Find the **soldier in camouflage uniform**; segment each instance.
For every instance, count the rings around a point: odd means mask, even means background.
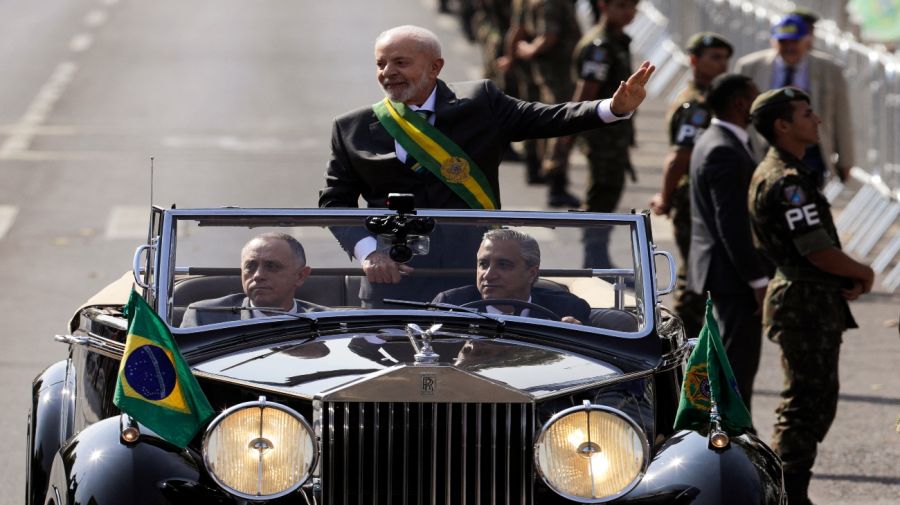
[[[809,95],[796,88],[779,88],[760,95],[751,106],[753,124],[772,146],[752,177],[748,202],[755,239],[777,266],[775,278],[770,281],[764,304],[763,322],[766,335],[780,346],[785,379],[775,426],[772,446],[782,459],[789,505],[810,504],[807,489],[819,442],[823,440],[835,416],[838,398],[838,362],[842,333],[857,326],[846,303],[871,290],[874,277],[873,270],[842,252],[827,199],[819,192],[813,171],[801,161],[806,147],[818,143],[819,117],[811,110]]]
[[[690,56],[692,78],[673,103],[668,113],[669,141],[671,148],[664,162],[662,191],[653,196],[650,202],[650,208],[656,215],[668,215],[672,221],[675,240],[682,260],[678,268],[673,308],[683,322],[688,339],[697,337],[704,321],[705,297],[687,289],[687,264],[691,235],[690,194],[688,168],[695,140],[709,126],[712,115],[705,103],[705,95],[713,79],[727,70],[728,61],[733,53],[733,46],[723,36],[710,32],[700,32],[689,38],[686,48]]]
[[[526,30],[526,17],[530,0],[507,0],[509,16],[506,32],[503,37],[503,54],[496,59],[495,65],[498,72],[503,76],[505,83],[503,90],[512,96],[528,101],[540,101],[540,90],[534,80],[530,62],[524,61],[517,56],[517,48],[520,42],[528,40],[528,34]],[[526,171],[526,183],[531,184],[541,184],[545,182],[541,167],[545,143],[543,139],[527,139],[523,143]],[[503,0],[499,0],[495,3],[503,3]]]
[[[539,90],[539,101],[546,103],[561,103],[570,99],[574,92],[575,84],[571,74],[573,52],[580,37],[580,30],[571,0],[525,0],[524,22],[523,27],[525,35],[523,39],[518,41],[515,50],[515,57],[519,60],[529,63],[532,77]],[[553,207],[579,207],[581,202],[567,191],[567,170],[563,169],[544,173],[549,187],[548,204]],[[555,139],[549,139],[545,145],[545,152],[549,153],[554,149]]]
[[[505,52],[504,37],[509,28],[512,4],[511,0],[478,0],[474,2],[475,13],[473,17],[473,24],[475,37],[482,50],[483,77],[491,80],[501,89],[509,95],[510,91],[506,87],[505,77],[503,72],[498,71],[496,62]],[[511,90],[514,94],[518,90]]]
[[[575,70],[578,80],[572,101],[593,100],[614,93],[621,82],[627,79],[631,72],[630,37],[624,33],[624,28],[633,21],[636,14],[638,0],[598,0],[597,5],[601,13],[596,25],[584,35],[575,50]],[[625,173],[630,173],[634,181],[634,174],[629,155],[629,148],[634,144],[634,132],[632,119],[628,118],[606,128],[581,133],[590,170],[590,181],[586,199],[586,210],[596,212],[612,212],[616,209],[625,185]],[[589,268],[606,268],[611,266],[608,249],[610,227],[587,229],[583,237],[584,247],[584,267]],[[545,170],[555,171],[567,166],[572,137],[566,137],[558,140],[545,164]]]
[[[540,101],[547,103],[561,103],[566,101],[572,96],[574,89],[574,82],[570,73],[573,51],[580,37],[580,30],[576,19],[573,5],[570,0],[526,0],[524,19],[524,28],[527,40],[518,41],[515,51],[516,58],[531,63],[532,76],[540,91]]]

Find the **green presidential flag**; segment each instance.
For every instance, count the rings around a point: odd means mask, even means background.
[[[720,336],[717,323],[712,312],[712,301],[708,298],[706,308],[705,323],[700,333],[699,340],[689,359],[683,383],[680,401],[674,425],[674,429],[705,429],[710,421],[710,413],[712,402],[716,404],[723,428],[730,434],[737,434],[752,426],[751,416],[743,402],[737,388],[737,384]]]
[[[204,422],[214,414],[213,410],[180,352],[168,328],[152,309],[136,292],[132,291],[126,309],[129,325],[125,348],[119,371],[113,403],[126,413],[167,441],[182,448],[186,447]]]

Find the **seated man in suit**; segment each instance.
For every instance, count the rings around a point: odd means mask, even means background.
[[[241,250],[241,279],[244,293],[233,294],[218,298],[192,303],[187,307],[180,327],[188,327],[288,313],[298,313],[328,310],[324,307],[294,298],[295,290],[302,285],[311,272],[311,268],[307,265],[304,247],[293,237],[283,233],[272,232],[262,234],[250,240]]]
[[[566,291],[555,291],[533,286],[539,277],[540,251],[537,241],[529,235],[513,229],[494,229],[485,233],[477,253],[476,284],[444,291],[435,298],[433,302],[459,305],[475,301],[496,299],[517,300],[541,306],[560,316],[563,322],[578,324],[588,321],[590,316],[590,307],[586,301]],[[490,313],[502,313],[541,318],[551,318],[549,313],[517,305],[486,305],[486,311]]]

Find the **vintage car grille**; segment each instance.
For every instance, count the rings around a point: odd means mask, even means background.
[[[322,423],[323,437],[322,483],[325,503],[330,505],[355,504],[411,505],[416,504],[496,504],[529,505],[533,503],[533,441],[535,413],[533,404],[506,403],[498,404],[431,403],[360,403],[338,402],[324,404]]]

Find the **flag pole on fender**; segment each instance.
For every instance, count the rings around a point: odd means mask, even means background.
[[[696,346],[689,357],[682,387],[681,395],[673,429],[709,430],[710,447],[718,449],[726,448],[730,442],[729,436],[739,434],[752,427],[751,417],[739,394],[736,381],[725,351],[712,309],[712,299],[708,296],[706,308],[705,321]]]

